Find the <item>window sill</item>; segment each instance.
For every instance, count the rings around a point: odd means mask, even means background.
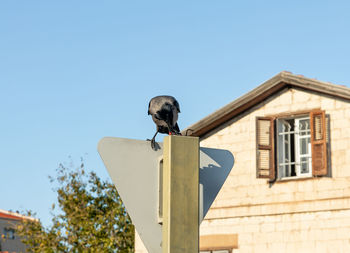
[[[275,183],[280,183],[294,181],[300,181],[314,179],[314,177],[312,176],[305,176],[303,177],[293,177],[283,178],[277,179]]]

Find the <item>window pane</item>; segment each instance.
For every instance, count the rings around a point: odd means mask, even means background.
[[[289,177],[290,175],[289,165],[285,165],[284,168],[284,175],[285,177]]]
[[[310,153],[309,150],[309,148],[310,138],[301,138],[300,141],[300,154],[302,155],[306,155]]]
[[[284,162],[286,163],[290,162],[289,156],[290,158],[289,151],[290,147],[289,142],[288,140],[285,140],[284,145]]]
[[[289,176],[296,176],[296,173],[295,164],[292,164],[291,167],[291,175]]]
[[[300,120],[299,123],[299,132],[301,136],[304,135],[309,135],[310,133],[310,124],[309,119],[304,119],[306,120]]]
[[[295,119],[281,119],[277,121],[278,123],[277,130],[278,128],[278,140],[277,144],[278,148],[277,154],[279,166],[279,173],[281,173],[279,177],[290,177],[296,175],[295,164]]]
[[[15,237],[15,233],[14,229],[10,228],[4,228],[4,237],[7,239],[14,239]]]
[[[285,165],[285,176],[288,177],[293,176],[292,166],[290,165]]]
[[[311,159],[307,157],[303,157],[302,159],[301,157],[301,173],[306,174],[304,173],[309,173],[309,159]]]

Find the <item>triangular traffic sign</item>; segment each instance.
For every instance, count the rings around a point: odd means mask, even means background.
[[[158,158],[162,156],[163,152],[162,147],[156,151],[152,150],[151,146],[149,141],[145,141],[129,139],[108,137],[101,139],[98,145],[98,150],[112,180],[115,185],[128,212],[140,236],[148,251],[152,253],[161,253],[161,249],[162,233],[161,226],[158,222]]]
[[[159,218],[159,199],[161,195],[159,186],[160,178],[159,174],[160,162],[163,154],[162,143],[158,143],[159,146],[156,152],[152,149],[149,141],[109,137],[102,138],[98,145],[98,150],[110,176],[117,189],[134,224],[145,246],[150,253],[161,253],[162,229]],[[207,148],[200,147],[200,168],[199,172],[200,190],[200,222],[202,221],[230,172],[234,163],[234,159],[231,153],[226,150]]]

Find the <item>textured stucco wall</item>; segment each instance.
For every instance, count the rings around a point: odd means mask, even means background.
[[[202,146],[222,148],[230,150],[235,158],[235,165],[230,175],[201,226],[201,234],[230,233],[237,233],[239,237],[239,248],[233,252],[327,252],[327,249],[333,249],[333,252],[343,252],[337,250],[344,249],[350,250],[350,118],[350,103],[345,101],[302,90],[286,89],[275,95],[263,103],[247,111],[242,116],[227,123],[211,133],[201,142]],[[311,110],[318,108],[323,109],[330,118],[331,168],[331,177],[314,178],[284,182],[277,182],[271,186],[263,179],[256,179],[256,144],[255,121],[257,116],[266,116],[303,110]]]

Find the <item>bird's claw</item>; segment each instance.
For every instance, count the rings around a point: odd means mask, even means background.
[[[155,151],[156,151],[155,142],[154,138],[152,141],[151,139],[151,148]]]
[[[151,139],[147,139],[147,141],[151,141],[151,148],[155,151],[157,151],[159,145],[155,142],[155,139],[149,140]]]
[[[175,131],[171,131],[170,130],[169,135],[177,135],[181,136],[183,135],[179,132]]]

